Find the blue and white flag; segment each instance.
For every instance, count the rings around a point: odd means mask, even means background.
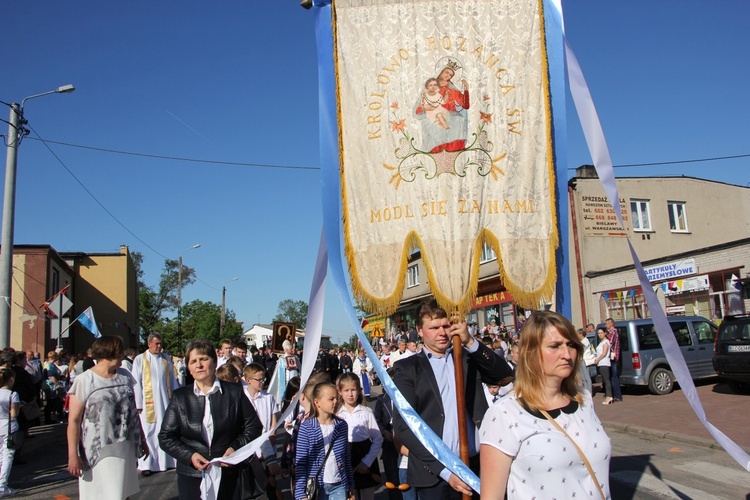
[[[100,338],[101,334],[98,329],[94,316],[92,307],[90,305],[76,320],[93,334],[95,338]]]

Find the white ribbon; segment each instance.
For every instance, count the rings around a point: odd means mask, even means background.
[[[627,241],[645,299],[655,325],[657,334],[671,368],[681,388],[691,407],[708,431],[727,452],[734,459],[744,468],[750,472],[750,456],[738,445],[708,421],[688,368],[661,305],[658,300],[644,271],[641,263],[628,236]],[[586,141],[599,177],[611,204],[622,226],[625,227],[622,218],[617,187],[612,163],[602,128],[586,82],[576,57],[565,36],[563,27],[564,48],[567,61],[567,70],[571,93],[579,116]],[[561,15],[562,11],[558,0],[553,0]]]
[[[201,485],[201,500],[216,500],[221,476],[220,463],[235,465],[246,460],[259,451],[262,445],[295,410],[299,397],[313,369],[316,360],[315,356],[304,356],[302,361],[300,390],[286,410],[277,421],[276,425],[251,442],[225,457],[218,457],[208,462],[213,465],[204,472]],[[321,338],[324,309],[328,256],[325,244],[324,233],[322,233],[310,295],[304,345],[305,349],[313,353],[318,351]]]

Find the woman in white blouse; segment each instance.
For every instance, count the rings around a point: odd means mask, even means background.
[[[590,392],[579,389],[578,373],[583,348],[571,322],[554,312],[536,311],[527,319],[519,341],[519,360],[512,393],[492,406],[486,413],[480,430],[481,484],[481,499],[499,499],[560,498],[609,498],[609,468],[611,445],[594,410]]]

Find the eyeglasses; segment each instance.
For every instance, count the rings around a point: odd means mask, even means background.
[[[252,380],[258,382],[263,382],[264,380],[264,378],[248,378],[248,380]]]

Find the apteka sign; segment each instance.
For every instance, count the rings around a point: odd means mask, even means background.
[[[648,278],[649,282],[663,281],[695,274],[697,273],[695,259],[691,258],[689,259],[681,260],[647,268],[643,268]]]

